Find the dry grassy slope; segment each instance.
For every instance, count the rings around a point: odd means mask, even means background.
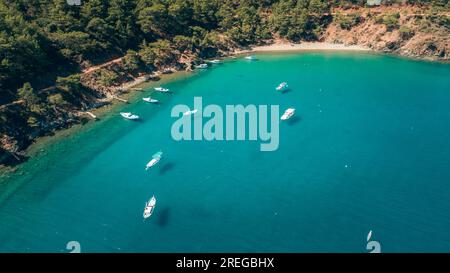
[[[380,9],[365,9],[345,11],[341,11],[341,14],[351,14],[356,12],[360,13],[363,19],[362,22],[353,27],[349,30],[342,29],[337,21],[333,21],[328,27],[321,39],[326,42],[363,45],[379,51],[383,51],[397,53],[401,55],[427,59],[442,60],[450,60],[450,31],[444,27],[431,23],[425,23],[423,11],[409,8],[396,8]],[[407,27],[413,31],[413,35],[409,37],[402,37],[398,27],[392,30],[388,30],[385,24],[376,23],[375,17],[393,12],[400,12],[399,26]]]

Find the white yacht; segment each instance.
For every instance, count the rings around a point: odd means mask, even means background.
[[[215,60],[210,60],[209,63],[214,64],[219,64],[220,62],[220,60],[218,59],[213,59]]]
[[[139,116],[137,115],[135,115],[129,112],[121,112],[120,114],[123,118],[131,120],[135,120],[139,119]]]
[[[204,63],[202,64],[196,65],[195,68],[200,69],[204,69],[208,68],[208,65]]]
[[[150,97],[145,97],[147,98],[143,98],[143,101],[151,103],[158,103],[159,101],[155,99],[153,99]]]
[[[186,116],[197,113],[198,110],[196,109],[192,110],[189,110],[183,113],[184,116]]]
[[[281,117],[281,120],[287,120],[291,118],[295,113],[295,109],[293,108],[288,108]]]
[[[163,153],[161,151],[156,153],[152,156],[152,158],[147,164],[145,170],[147,170],[152,167],[154,166],[161,160],[162,156]]]
[[[246,56],[245,59],[248,60],[257,60],[256,56],[252,55],[248,55],[250,56]]]
[[[149,218],[152,214],[154,210],[156,203],[156,199],[153,195],[152,198],[147,202],[146,202],[143,214],[144,219],[145,219]]]
[[[283,91],[287,89],[288,88],[288,84],[285,82],[283,82],[279,84],[276,88],[277,91]]]
[[[156,87],[153,89],[159,92],[167,92],[170,90],[167,88],[160,87]]]

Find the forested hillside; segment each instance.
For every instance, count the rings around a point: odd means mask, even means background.
[[[323,0],[299,1],[301,5],[293,1],[283,1],[275,6],[276,12],[282,14],[287,10],[298,16],[294,21],[284,16],[275,16],[271,22],[261,16],[276,1],[264,0],[259,1],[243,0],[239,1],[205,0],[83,0],[81,6],[68,5],[66,0],[41,1],[37,0],[2,0],[0,4],[1,43],[0,54],[1,58],[0,71],[1,98],[2,103],[18,97],[17,90],[28,80],[36,87],[42,84],[43,73],[63,69],[67,70],[85,67],[112,57],[124,55],[130,48],[139,52],[139,61],[150,67],[170,61],[172,47],[182,51],[192,51],[201,56],[213,54],[216,49],[230,42],[240,45],[252,44],[271,37],[269,24],[284,34],[294,38],[312,38],[320,25],[321,14],[327,12],[329,5]],[[319,16],[309,15],[311,10]]]

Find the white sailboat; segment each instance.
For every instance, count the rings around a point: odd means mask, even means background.
[[[248,60],[257,60],[256,56],[252,55],[248,55],[250,56],[246,56],[245,59]]]
[[[156,199],[154,195],[153,195],[151,199],[147,202],[146,202],[143,214],[144,219],[145,219],[149,218],[152,214],[154,210],[156,203]]]
[[[183,113],[184,116],[186,116],[197,113],[198,110],[196,109],[192,110],[189,110]]]
[[[161,151],[156,153],[152,156],[152,158],[147,164],[145,170],[147,170],[152,167],[154,166],[161,160],[162,156],[163,153]]]
[[[150,103],[158,103],[159,101],[155,99],[153,99],[150,97],[145,97],[147,98],[143,98],[143,101]]]
[[[137,115],[135,115],[129,112],[121,112],[120,115],[124,118],[130,120],[135,120],[139,119],[139,116]]]
[[[291,118],[295,113],[295,109],[293,108],[288,108],[281,117],[281,120],[287,120]]]

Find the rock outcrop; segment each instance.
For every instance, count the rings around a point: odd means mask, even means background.
[[[391,8],[383,7],[372,9],[360,9],[341,11],[336,11],[336,15],[321,38],[324,42],[341,43],[351,45],[355,44],[365,46],[378,51],[389,52],[416,58],[450,61],[450,22],[449,15],[445,13],[425,13],[419,9],[412,7]]]

